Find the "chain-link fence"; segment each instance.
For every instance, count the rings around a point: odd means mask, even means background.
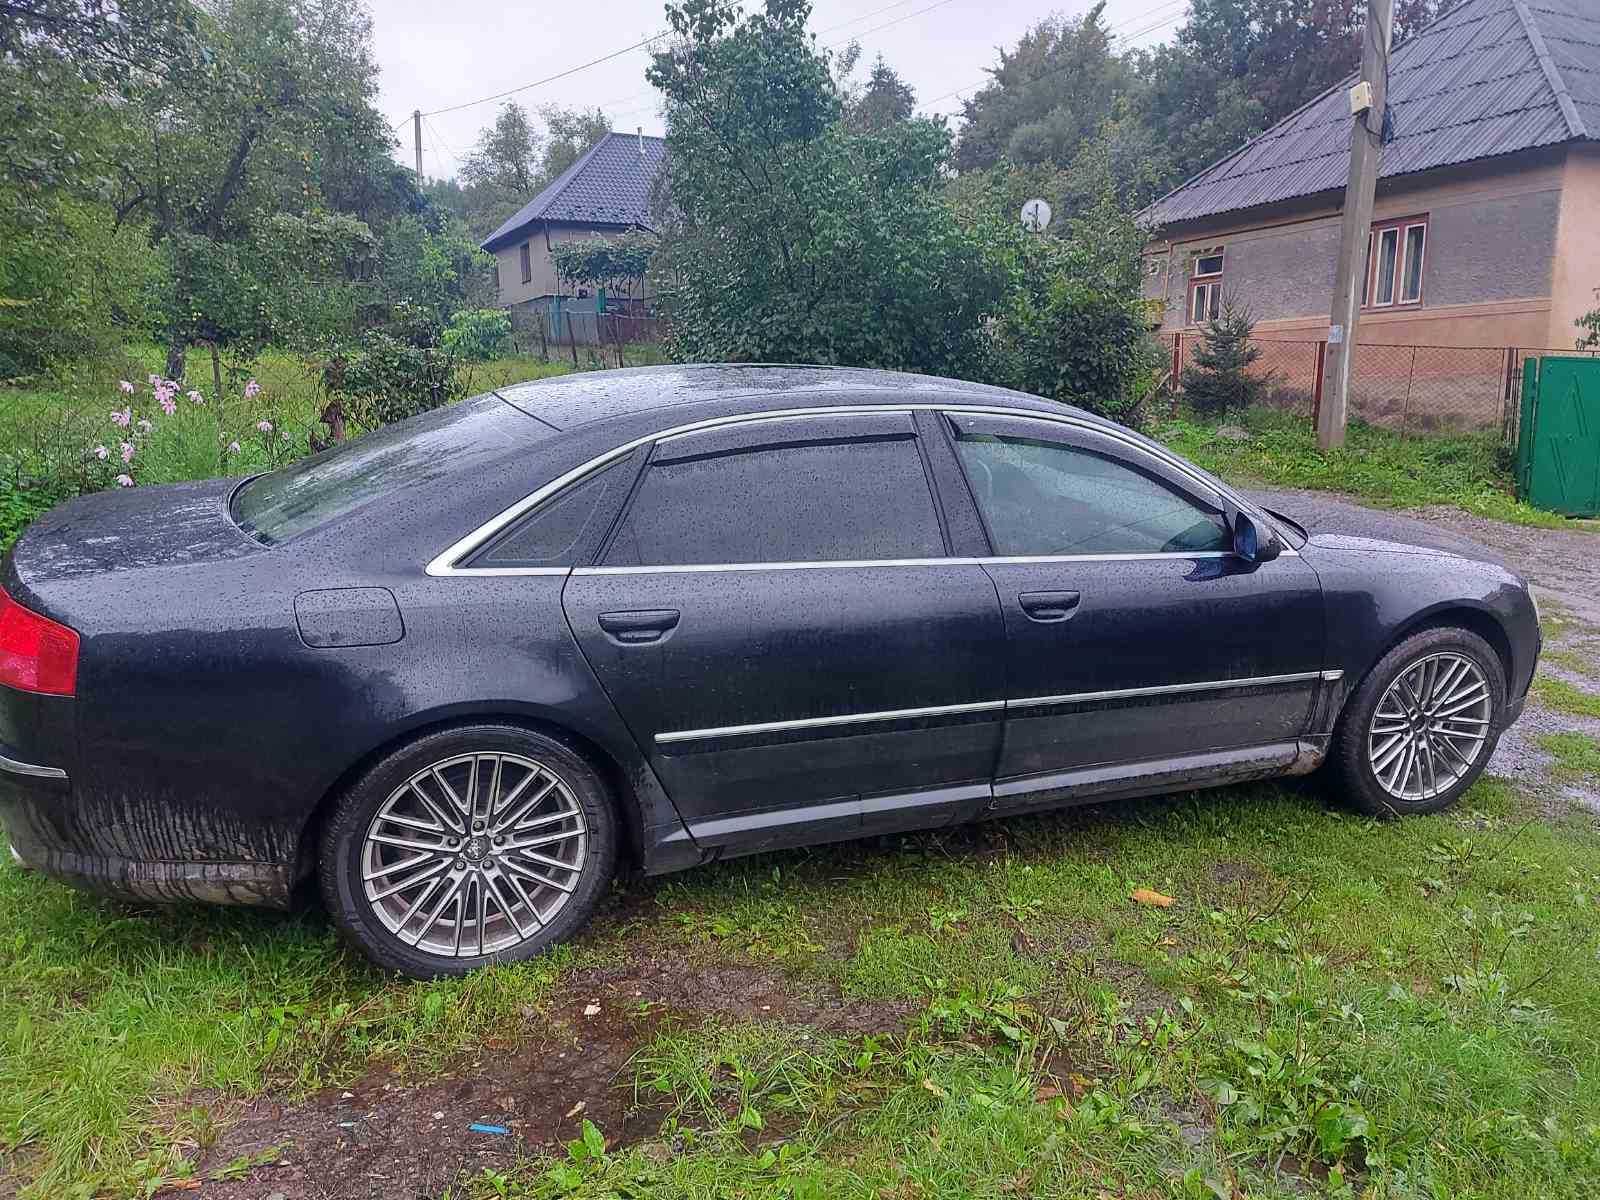
[[[1362,343],[1356,347],[1348,396],[1348,419],[1414,436],[1496,432],[1507,444],[1515,444],[1524,361],[1531,356],[1574,351],[1516,347],[1453,347]],[[1301,415],[1314,424],[1325,390],[1326,341],[1276,339],[1262,335],[1251,340],[1260,355],[1247,371],[1266,384],[1260,402],[1265,406]],[[1197,331],[1174,334],[1170,340],[1174,386],[1181,388],[1182,372],[1205,335]]]

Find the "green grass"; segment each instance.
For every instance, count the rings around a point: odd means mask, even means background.
[[[1587,692],[1568,682],[1545,675],[1540,675],[1534,680],[1533,691],[1536,698],[1543,706],[1565,714],[1595,718],[1600,718],[1600,695]]]
[[[1175,451],[1235,483],[1334,491],[1349,494],[1383,507],[1402,508],[1449,505],[1477,515],[1523,525],[1569,529],[1600,529],[1600,522],[1572,521],[1517,500],[1498,436],[1491,433],[1405,438],[1387,429],[1351,423],[1345,447],[1325,454],[1316,447],[1315,431],[1307,417],[1268,409],[1253,409],[1221,423],[1179,418],[1157,424],[1153,435]],[[1240,442],[1216,436],[1222,424],[1241,425],[1251,436]]]
[[[1539,740],[1540,746],[1555,756],[1557,772],[1566,776],[1600,784],[1600,740],[1577,732],[1564,732],[1542,736]]]
[[[789,1020],[704,1021],[684,1012],[641,1045],[623,1085],[669,1114],[663,1135],[630,1149],[604,1146],[604,1128],[561,1158],[529,1158],[452,1194],[719,1196],[1206,1196],[1290,1194],[1274,1165],[1294,1166],[1314,1195],[1342,1195],[1335,1170],[1357,1194],[1506,1197],[1594,1195],[1600,1176],[1600,1053],[1591,1031],[1600,996],[1600,833],[1592,823],[1533,821],[1509,783],[1482,781],[1453,814],[1380,823],[1324,810],[1308,791],[1260,785],[1082,814],[1020,819],[971,831],[756,858],[635,885],[626,925],[604,920],[579,948],[453,984],[386,983],[336,946],[320,916],[119,908],[0,865],[0,1148],[39,1197],[87,1187],[124,1195],[187,1172],[185,1143],[215,1129],[217,1098],[340,1083],[379,1063],[434,1071],[489,1032],[507,1053],[546,1028],[538,1013],[576,966],[648,954],[672,971],[739,966],[771,975],[797,994],[818,988],[911,1014],[902,1029],[867,1038],[833,1035]],[[1165,910],[1130,901],[1141,886],[1176,898]]]

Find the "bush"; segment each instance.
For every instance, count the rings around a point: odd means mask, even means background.
[[[483,362],[509,353],[511,347],[512,325],[509,313],[498,309],[462,309],[452,316],[440,339],[441,347],[462,361]]]

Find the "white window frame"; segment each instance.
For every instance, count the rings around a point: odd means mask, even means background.
[[[1367,264],[1363,281],[1362,308],[1373,311],[1421,306],[1425,290],[1424,283],[1428,236],[1428,215],[1421,215],[1375,222],[1369,233]],[[1378,283],[1383,265],[1382,240],[1392,233],[1395,239],[1393,288],[1388,299],[1382,299],[1378,294]],[[1417,296],[1406,298],[1405,285],[1410,263],[1409,246],[1410,232],[1421,229]]]
[[[1197,327],[1215,319],[1221,313],[1222,288],[1221,275],[1216,275],[1191,283],[1188,294],[1186,317],[1186,324],[1192,327]],[[1196,300],[1203,294],[1208,298],[1200,305],[1201,315],[1196,316]]]
[[[1225,265],[1225,251],[1222,247],[1212,251],[1194,255],[1191,280],[1220,279],[1224,273]],[[1214,258],[1220,263],[1215,271],[1204,272],[1199,269],[1201,261]]]

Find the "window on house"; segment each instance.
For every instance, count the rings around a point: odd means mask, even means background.
[[[1366,271],[1363,281],[1362,302],[1364,307],[1383,308],[1421,303],[1426,249],[1427,217],[1414,217],[1375,224],[1369,238]]]
[[[1198,325],[1215,319],[1220,315],[1222,285],[1220,281],[1194,283],[1191,288],[1189,312],[1189,324]]]
[[[530,242],[523,242],[520,247],[520,257],[521,277],[522,283],[528,283],[532,280]]]
[[[501,284],[500,275],[500,270],[498,258],[492,267],[493,277],[493,283],[497,293]]]
[[[1187,317],[1189,324],[1198,325],[1217,318],[1220,314],[1224,257],[1222,247],[1194,255],[1191,261],[1191,279]]]

